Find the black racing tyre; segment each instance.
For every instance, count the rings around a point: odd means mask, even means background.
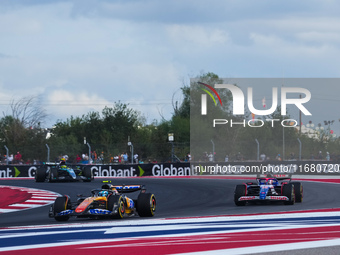
[[[53,182],[57,181],[58,177],[58,172],[57,168],[50,168],[50,170],[48,176],[48,180],[49,182]]]
[[[244,206],[246,205],[246,201],[238,201],[240,197],[245,196],[246,194],[246,192],[247,186],[243,184],[239,185],[237,185],[234,192],[234,201],[235,205],[240,206]]]
[[[156,199],[154,194],[148,193],[140,193],[137,199],[137,201],[136,208],[139,216],[142,217],[150,217],[154,216],[156,209]]]
[[[303,187],[301,183],[299,182],[289,182],[294,185],[295,198],[295,202],[302,202],[303,198]]]
[[[46,178],[46,168],[42,167],[38,167],[36,170],[35,175],[35,181],[38,182],[44,182]]]
[[[83,170],[83,176],[87,179],[82,180],[85,182],[91,182],[93,178],[93,175],[90,167],[85,167]]]
[[[294,185],[290,183],[283,185],[282,190],[282,195],[288,197],[289,200],[284,202],[285,205],[294,205],[295,201],[295,198]]]
[[[55,215],[65,210],[70,209],[71,209],[71,202],[69,198],[70,197],[64,196],[61,197],[57,197],[54,203],[53,207],[53,211],[55,220],[60,221],[67,221],[70,217],[69,215],[61,216],[57,216]]]
[[[118,195],[112,195],[108,197],[107,208],[109,210],[115,212],[112,214],[112,218],[118,219],[122,219],[124,217],[125,211],[125,206],[123,197]]]

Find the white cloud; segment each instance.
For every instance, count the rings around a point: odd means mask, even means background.
[[[340,35],[339,33],[331,32],[322,32],[313,31],[309,32],[303,32],[296,34],[296,37],[300,40],[308,42],[313,42],[331,44],[336,43],[340,43]]]
[[[184,43],[195,44],[195,47],[200,46],[211,47],[229,42],[229,36],[227,32],[217,28],[213,28],[200,26],[196,25],[185,25],[173,24],[175,25],[170,25],[165,28],[171,40],[178,44]]]
[[[96,95],[90,95],[85,91],[80,91],[76,94],[63,89],[56,90],[50,91],[45,101],[48,107],[52,109],[52,115],[59,116],[65,120],[71,116],[71,115],[76,116],[81,116],[91,111],[96,111],[100,112],[106,106],[112,106],[112,102],[110,102]]]

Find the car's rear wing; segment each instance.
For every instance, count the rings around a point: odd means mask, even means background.
[[[142,192],[146,190],[145,186],[143,185],[116,185],[108,184],[112,181],[104,181],[102,182],[107,183],[102,186],[102,189],[106,189],[110,190],[115,189],[120,193],[128,193],[135,192],[141,190]]]
[[[116,188],[119,193],[128,193],[137,191],[145,189],[144,185],[122,185],[120,186],[113,186],[111,187]]]
[[[290,174],[264,174],[262,175],[257,175],[257,181],[258,179],[269,178],[273,178],[278,180],[279,181],[286,180],[290,180],[292,179],[292,175]]]

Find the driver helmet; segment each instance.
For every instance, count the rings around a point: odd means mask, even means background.
[[[105,197],[108,195],[108,191],[100,191],[98,194],[98,196]]]
[[[272,185],[273,185],[274,181],[271,179],[269,180],[268,180],[267,184]]]
[[[61,169],[66,169],[68,167],[65,165],[66,164],[60,166]]]
[[[66,160],[63,156],[60,160],[60,164],[66,164]]]

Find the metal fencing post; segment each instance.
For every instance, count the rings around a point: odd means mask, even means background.
[[[297,138],[297,139],[299,143],[299,161],[301,161],[302,145],[302,144],[299,138]]]
[[[49,144],[46,144],[47,150],[47,162],[50,162],[50,149],[48,145]]]
[[[87,145],[89,149],[89,155],[88,153],[89,157],[88,163],[90,163],[90,160],[92,160],[91,153],[91,147],[89,143],[87,143]]]
[[[260,150],[259,152],[260,149],[259,148],[259,143],[257,139],[255,139],[255,140],[257,144],[257,161],[259,161]]]
[[[8,166],[8,164],[9,150],[7,146],[5,144],[4,146],[6,150],[6,163]]]
[[[134,148],[132,142],[129,141],[128,144],[129,147],[130,145],[131,149],[131,164],[133,164],[134,156]]]
[[[212,139],[211,138],[211,142],[213,146],[213,152],[212,150],[213,156],[213,161],[215,161],[215,145]]]

